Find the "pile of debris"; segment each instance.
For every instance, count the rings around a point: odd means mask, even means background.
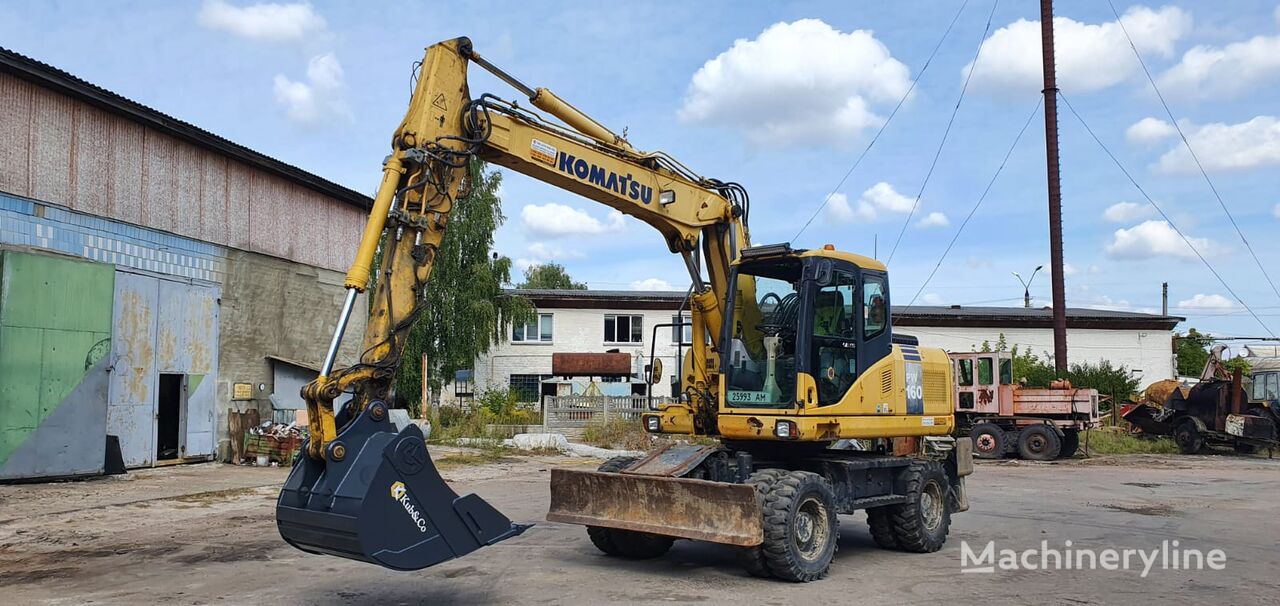
[[[291,465],[300,452],[303,443],[307,437],[307,426],[293,422],[286,424],[268,420],[246,429],[244,439],[244,458],[259,465]]]

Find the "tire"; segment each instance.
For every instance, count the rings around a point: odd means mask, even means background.
[[[1057,430],[1048,425],[1040,424],[1029,426],[1021,430],[1018,436],[1018,448],[1020,456],[1025,460],[1050,461],[1058,457],[1061,450],[1062,442]]]
[[[802,471],[792,471],[782,474],[764,496],[764,540],[762,549],[768,570],[774,577],[795,582],[807,582],[821,579],[827,575],[837,547],[839,530],[832,488],[825,478],[814,473]]]
[[[982,422],[973,426],[970,432],[974,445],[973,452],[974,458],[987,459],[999,459],[1004,457],[1007,445],[1007,439],[1003,430],[994,423]]]
[[[950,518],[950,484],[941,464],[933,461],[916,461],[907,468],[901,481],[905,484],[910,501],[904,504],[888,506],[884,508],[890,512],[894,536],[898,550],[919,553],[929,553],[937,551],[945,544],[949,532]]]
[[[669,550],[675,540],[671,537],[618,529],[588,526],[587,533],[592,543],[601,551],[608,555],[637,559],[649,559],[663,555]],[[615,457],[600,465],[597,470],[601,472],[617,473],[630,466],[638,459],[634,457]]]
[[[899,546],[894,529],[891,507],[877,507],[867,509],[868,524],[870,528],[870,533],[875,543],[879,548],[889,550],[898,550]]]
[[[735,548],[735,554],[739,562],[751,576],[766,578],[772,577],[765,556],[763,546]],[[745,484],[754,486],[763,511],[767,496],[773,486],[781,476],[786,474],[787,470],[777,469],[765,469],[753,473],[747,480]]]
[[[1080,432],[1076,429],[1064,429],[1058,458],[1063,459],[1070,458],[1075,455],[1078,450],[1080,442],[1079,438]]]
[[[1180,450],[1184,454],[1195,454],[1200,452],[1204,445],[1204,437],[1200,430],[1198,425],[1193,418],[1186,418],[1177,425],[1174,434],[1174,438]]]

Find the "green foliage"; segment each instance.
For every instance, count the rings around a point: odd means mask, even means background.
[[[604,422],[593,420],[588,422],[583,432],[583,440],[588,444],[604,448],[646,451],[651,447],[652,443],[650,436],[644,429],[639,420],[628,420],[615,418]]]
[[[475,405],[471,410],[467,411],[452,406],[442,406],[432,417],[432,441],[451,441],[460,438],[490,438],[489,425],[541,425],[542,419],[540,412],[521,407],[515,394],[505,389],[487,390],[476,398]]]
[[[562,265],[555,262],[549,262],[542,264],[532,265],[524,271],[525,280],[517,287],[527,289],[576,290],[587,290],[586,283],[574,282]]]
[[[1116,401],[1123,401],[1137,391],[1138,379],[1134,378],[1130,370],[1123,366],[1116,366],[1107,359],[1094,363],[1071,363],[1065,377],[1076,387],[1097,389],[1101,395],[1110,396]],[[1051,358],[1047,352],[1041,357],[1028,350],[1021,350],[1017,344],[1009,348],[1005,337],[1002,333],[994,346],[994,351],[1007,350],[1011,352],[1013,361],[1013,378],[1015,382],[1023,382],[1030,387],[1048,387],[1050,383],[1058,377]]]
[[[1250,377],[1252,370],[1252,364],[1246,359],[1242,357],[1236,357],[1223,361],[1223,366],[1230,372],[1234,373],[1235,370],[1240,369],[1243,378],[1247,379]]]
[[[1172,439],[1166,437],[1138,436],[1131,435],[1122,429],[1109,427],[1085,431],[1080,437],[1082,448],[1087,446],[1089,454],[1096,455],[1119,454],[1174,454],[1179,452],[1177,445]]]
[[[411,409],[418,408],[422,372],[422,355],[426,354],[429,367],[425,369],[430,389],[435,390],[452,381],[457,371],[471,368],[476,357],[486,352],[508,332],[512,324],[530,321],[534,310],[527,300],[505,294],[502,288],[511,281],[511,259],[491,255],[495,231],[505,220],[497,192],[501,182],[501,173],[487,170],[481,161],[472,159],[469,169],[470,194],[455,202],[446,231],[435,257],[432,273],[421,304],[423,308],[406,341],[395,382],[396,390],[409,404]]]
[[[1208,347],[1213,343],[1210,337],[1199,332],[1194,328],[1190,328],[1186,335],[1174,335],[1174,351],[1177,361],[1177,373],[1181,376],[1200,376],[1209,357]]]

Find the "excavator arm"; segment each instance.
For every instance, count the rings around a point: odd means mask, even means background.
[[[423,568],[521,533],[525,527],[512,523],[476,495],[456,497],[430,463],[422,433],[414,426],[398,432],[389,423],[386,403],[407,335],[420,309],[419,304],[455,202],[467,194],[471,159],[479,158],[599,202],[656,228],[670,251],[683,257],[694,286],[690,304],[694,333],[710,338],[695,338],[681,377],[687,401],[671,405],[663,412],[687,419],[690,432],[716,434],[717,387],[714,354],[722,334],[730,263],[750,243],[746,220],[750,206],[742,187],[698,176],[662,152],[644,153],[545,88],[531,89],[476,54],[465,37],[428,47],[406,115],[391,139],[391,150],[354,261],[345,279],[347,294],[318,378],[301,390],[309,412],[310,438],[280,497],[276,515],[283,538],[301,549],[373,562],[396,569]],[[374,270],[378,271],[359,359],[347,368],[334,369],[337,353],[359,293],[366,291]],[[466,69],[474,62],[522,92],[532,106],[561,121],[555,124],[513,102],[490,95],[470,97]],[[755,324],[760,311],[750,308],[731,314],[733,321]],[[373,263],[379,247],[383,254],[379,268]],[[342,407],[334,405],[346,393],[351,397]]]

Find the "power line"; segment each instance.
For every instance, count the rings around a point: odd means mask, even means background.
[[[1107,0],[1116,19],[1142,69],[1170,120],[1200,172],[1235,230],[1276,296],[1280,299],[1280,291],[1261,262],[1230,211],[1198,158],[1147,67],[1142,57],[1124,25],[1112,1]]]
[[[993,4],[990,12],[979,44],[957,100],[929,168],[914,200],[912,208],[905,220],[892,248],[886,264],[891,262],[910,222],[919,205],[920,200],[935,169],[966,93],[972,76],[976,69],[978,59],[990,29],[994,13],[1000,1],[996,0]]]
[[[792,243],[804,232],[830,201],[831,197],[837,193],[852,173],[860,164],[892,120],[921,79],[967,5],[970,0],[964,0],[960,8],[956,13],[916,77],[911,83],[907,91],[899,100],[890,114],[852,165],[840,180],[792,239]]]
[[[1175,224],[1162,208],[1153,200],[1112,152],[1100,139],[1083,119],[1064,95],[1059,91],[1059,96],[1071,112],[1095,141],[1141,194],[1158,212],[1166,222],[1202,262],[1229,293],[1240,303],[1268,334],[1275,335],[1271,330],[1261,319],[1227,283],[1219,273],[1200,252],[1191,241]]]
[[[1012,143],[994,174],[981,195],[955,233],[932,270],[906,307],[911,307],[937,272],[965,228],[981,205],[986,199],[994,184],[1006,165],[1014,150],[1032,121],[1039,112],[1043,100],[1038,98],[1037,103]]]

